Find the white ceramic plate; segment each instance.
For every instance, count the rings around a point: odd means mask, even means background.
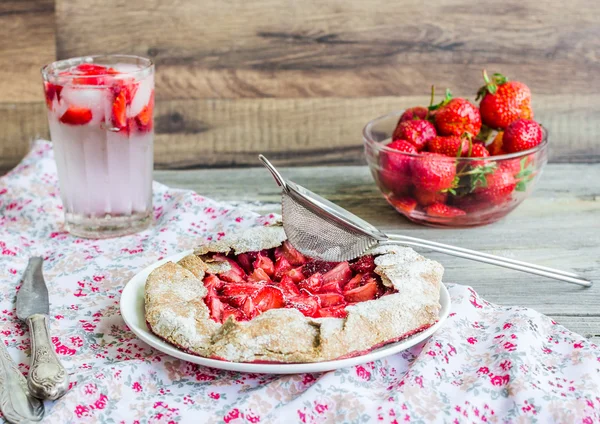
[[[440,319],[436,324],[424,331],[398,342],[389,344],[365,354],[351,358],[313,363],[289,364],[263,364],[231,362],[206,358],[186,353],[159,338],[150,331],[146,325],[144,309],[144,293],[145,281],[152,270],[169,261],[176,262],[193,252],[189,250],[166,258],[149,266],[134,276],[125,287],[121,295],[120,306],[122,316],[129,328],[142,340],[158,350],[174,357],[205,366],[214,368],[240,372],[286,374],[322,372],[355,365],[380,359],[407,349],[423,341],[437,331],[446,319],[449,313],[451,303],[449,294],[445,285],[441,284],[440,300],[441,306]]]

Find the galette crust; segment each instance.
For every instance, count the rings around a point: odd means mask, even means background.
[[[238,362],[313,362],[353,356],[427,328],[438,320],[440,308],[439,297],[443,268],[439,263],[425,258],[409,248],[398,246],[378,247],[367,253],[375,255],[376,273],[381,276],[384,284],[394,286],[399,292],[347,307],[347,318],[308,318],[295,309],[271,309],[249,321],[237,322],[231,317],[223,324],[213,321],[203,300],[208,292],[201,281],[206,273],[215,272],[223,263],[209,263],[201,259],[207,254],[213,252],[228,253],[232,250],[235,254],[277,247],[286,239],[283,227],[276,225],[252,228],[239,234],[201,245],[190,255],[175,263],[169,262],[155,269],[147,278],[145,292],[146,320],[153,333],[188,352],[202,356]]]

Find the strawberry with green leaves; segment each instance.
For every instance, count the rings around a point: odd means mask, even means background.
[[[424,190],[432,192],[447,191],[453,189],[456,184],[456,168],[454,159],[448,157],[440,154],[435,153],[425,152],[411,162],[412,181],[415,186],[416,190]]]
[[[534,115],[531,105],[531,93],[529,88],[523,83],[516,81],[509,81],[504,75],[497,73],[493,74],[492,80],[488,77],[487,72],[483,69],[483,75],[485,84],[478,92],[477,99],[481,98],[480,107],[481,118],[484,124],[492,128],[503,129],[507,127],[513,122],[518,119],[532,119]]]
[[[473,192],[478,195],[479,199],[488,201],[498,205],[504,203],[510,199],[511,193],[515,190],[517,183],[511,172],[502,167],[498,167],[494,172],[486,174],[485,179],[481,181]]]
[[[480,132],[482,122],[479,109],[469,101],[463,98],[453,98],[450,91],[446,89],[446,97],[439,105],[430,106],[430,110],[435,111],[434,118],[436,130],[439,134],[445,136],[461,136],[466,133],[470,134],[474,137]]]

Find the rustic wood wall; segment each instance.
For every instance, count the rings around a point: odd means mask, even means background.
[[[371,118],[396,109],[427,102],[429,86],[450,87],[457,94],[472,96],[479,85],[482,66],[528,83],[533,92],[536,117],[550,130],[553,162],[600,162],[600,8],[586,0],[507,0],[503,1],[423,0],[200,0],[3,0],[0,5],[0,168],[10,168],[24,155],[33,137],[48,136],[39,67],[55,59],[98,53],[127,53],[152,57],[157,65],[156,167],[179,168],[257,164],[255,155],[260,151],[289,164],[361,163],[361,127]]]

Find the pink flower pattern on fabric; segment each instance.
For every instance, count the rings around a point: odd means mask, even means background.
[[[62,400],[48,402],[45,422],[78,423],[258,423],[281,422],[315,423],[336,422],[353,423],[456,422],[567,422],[600,423],[600,348],[581,336],[570,332],[547,317],[527,308],[497,306],[484,300],[470,287],[448,284],[453,304],[451,314],[441,330],[429,339],[411,349],[385,359],[327,373],[283,376],[235,373],[201,367],[161,354],[138,340],[121,319],[119,311],[120,294],[126,282],[142,268],[166,256],[188,249],[204,239],[218,239],[237,229],[266,224],[275,218],[210,200],[195,193],[154,184],[154,226],[138,234],[110,240],[86,240],[74,238],[65,231],[51,143],[38,141],[29,155],[14,170],[0,180],[0,335],[24,374],[28,371],[30,345],[27,327],[16,318],[14,299],[29,256],[43,254],[51,304],[52,344],[71,376],[71,388]]]

